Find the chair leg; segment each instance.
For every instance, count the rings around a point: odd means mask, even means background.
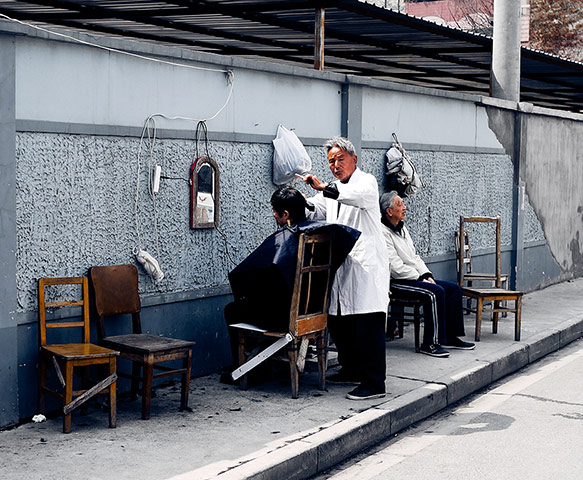
[[[420,351],[420,323],[421,319],[420,310],[420,304],[419,306],[418,304],[414,306],[414,324],[415,346],[415,350],[418,354]]]
[[[182,365],[187,371],[181,375],[181,400],[180,411],[188,410],[189,387],[190,381],[191,371],[191,367],[192,349],[189,348],[187,353],[183,361]]]
[[[320,332],[316,339],[317,356],[318,366],[318,386],[319,390],[325,390],[325,375],[327,363],[326,352],[326,347],[325,343],[326,336],[325,332]]]
[[[141,369],[142,365],[138,362],[132,362],[132,376],[131,383],[130,400],[136,400],[138,395],[140,381]]]
[[[386,337],[390,339],[390,340],[394,340],[395,336],[394,334],[397,326],[395,321],[389,310],[389,316],[388,314],[386,333]]]
[[[297,361],[297,357],[298,343],[295,339],[289,346],[289,358],[290,366],[291,382],[292,398],[297,399],[299,396],[299,374],[296,363]]]
[[[150,416],[150,408],[152,392],[153,368],[153,356],[149,354],[145,359],[143,366],[142,394],[142,420],[148,420]]]
[[[116,388],[117,382],[113,382],[109,387],[109,428],[116,428],[117,414],[117,405]],[[112,375],[116,373],[116,365],[117,361],[115,356],[109,358],[109,374]]]
[[[45,396],[46,374],[47,367],[46,363],[47,357],[41,352],[39,356],[39,368],[38,391],[38,412],[44,414],[45,410]]]
[[[65,382],[63,400],[63,407],[68,404],[72,402],[73,384],[73,364],[67,361],[65,364],[65,374],[64,376]],[[63,433],[70,433],[71,429],[71,417],[72,413],[71,412],[67,414],[63,414]]]
[[[82,389],[86,391],[90,388],[89,383],[89,366],[86,366],[81,368],[81,381]],[[87,415],[88,413],[88,402],[85,402],[81,405],[80,410],[80,414],[83,415]]]
[[[492,330],[493,334],[497,334],[498,332],[498,326],[499,312],[493,312],[493,317]],[[498,309],[500,306],[500,301],[495,300],[494,302],[493,300],[493,306],[494,310]]]
[[[515,314],[515,341],[520,341],[521,329],[521,307],[522,297],[518,297],[515,301],[515,305],[516,309]]]
[[[477,300],[476,318],[475,333],[475,340],[476,342],[480,341],[480,337],[482,318],[483,303],[484,301],[482,297],[478,297]]]
[[[501,284],[502,288],[507,289],[508,289],[508,279],[505,280],[501,282],[503,283]],[[501,304],[503,307],[504,308],[508,308],[508,300],[504,300]],[[503,311],[501,315],[504,319],[505,318],[508,316],[508,312],[506,311],[504,313]]]
[[[245,339],[243,335],[239,332],[238,339],[238,367],[244,364],[246,360],[245,349]],[[239,380],[239,386],[241,390],[247,390],[248,386],[248,382],[247,375],[243,375]]]

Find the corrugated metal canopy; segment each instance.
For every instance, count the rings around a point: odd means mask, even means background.
[[[0,13],[12,18],[47,27],[54,25],[73,30],[98,32],[112,36],[132,37],[164,44],[178,44],[206,52],[266,60],[309,67],[314,65],[316,8],[325,8],[325,70],[350,74],[383,78],[414,85],[485,95],[489,95],[492,40],[487,37],[468,33],[353,0],[306,1],[220,0],[199,0],[150,1],[146,0],[94,1],[55,0],[13,1],[0,0]],[[522,47],[521,57],[521,100],[542,106],[579,112],[583,110],[583,64]]]

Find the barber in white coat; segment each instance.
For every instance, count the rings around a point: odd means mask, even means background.
[[[357,168],[357,157],[353,144],[343,137],[335,137],[324,144],[327,150],[330,170],[337,180],[327,184],[314,175],[307,175],[305,182],[320,193],[310,199],[315,207],[310,219],[324,220],[330,223],[340,223],[361,231],[361,236],[336,274],[332,288],[328,327],[338,351],[341,371],[327,379],[333,383],[360,383],[347,397],[356,400],[384,397],[385,393],[386,361],[385,354],[385,323],[388,304],[390,275],[388,253],[383,240],[380,214],[378,210],[378,186],[375,177]]]

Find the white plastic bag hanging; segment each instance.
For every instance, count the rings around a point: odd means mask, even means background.
[[[277,185],[281,185],[289,182],[295,178],[295,174],[304,175],[310,171],[312,167],[312,162],[304,146],[295,133],[280,124],[278,127],[276,138],[272,140],[274,146],[273,167],[273,183]]]

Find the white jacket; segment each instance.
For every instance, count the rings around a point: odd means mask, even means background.
[[[345,185],[338,180],[334,182],[340,195],[337,200],[325,197],[320,193],[310,199],[316,208],[309,216],[309,218],[347,225],[360,231],[361,235],[347,258],[337,271],[332,287],[329,312],[333,315],[341,314],[346,315],[379,312],[386,312],[388,308],[390,275],[388,253],[383,240],[381,218],[378,202],[378,185],[375,177],[357,168]]]
[[[410,235],[405,225],[402,226],[401,235],[385,225],[382,225],[382,232],[385,240],[389,255],[391,275],[392,279],[407,280],[418,280],[420,276],[431,272],[417,253]]]

